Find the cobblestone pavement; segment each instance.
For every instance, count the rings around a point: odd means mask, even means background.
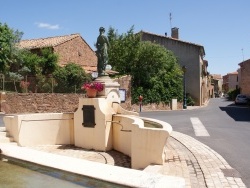
[[[240,174],[227,163],[223,157],[209,147],[189,136],[178,132],[173,131],[170,140],[169,144],[172,148],[171,149],[173,156],[174,157],[181,160],[174,164],[178,170],[176,175],[184,177],[186,181],[186,186],[194,188],[198,187],[221,188],[233,188],[231,187],[240,188],[245,188],[245,185],[240,178]],[[183,165],[181,169],[179,162]]]

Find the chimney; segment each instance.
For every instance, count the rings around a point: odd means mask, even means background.
[[[179,34],[178,29],[180,28],[175,27],[171,29],[171,37],[177,39],[179,39]]]

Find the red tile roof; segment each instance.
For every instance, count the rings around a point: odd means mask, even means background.
[[[72,34],[70,35],[60,36],[44,38],[34,39],[25,40],[21,40],[18,46],[22,48],[29,49],[43,48],[48,47],[53,47],[66,42],[73,39],[77,37],[81,37],[80,34]]]
[[[228,75],[237,75],[239,73],[237,72],[230,72],[232,73],[228,73]]]
[[[212,77],[213,75],[213,79],[222,79],[222,76],[219,74],[211,74]]]

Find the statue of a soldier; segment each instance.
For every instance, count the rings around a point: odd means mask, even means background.
[[[96,46],[97,50],[96,53],[98,60],[97,68],[98,70],[98,77],[104,75],[104,72],[108,63],[108,55],[107,51],[109,46],[109,42],[107,37],[104,35],[105,31],[105,28],[101,27],[100,26],[99,31],[100,33],[97,39]]]

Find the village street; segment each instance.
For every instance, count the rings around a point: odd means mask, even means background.
[[[235,169],[239,172],[234,176],[240,176],[247,187],[250,187],[250,163],[249,159],[250,147],[250,108],[243,105],[236,106],[232,101],[228,101],[223,98],[215,98],[210,100],[207,106],[191,110],[165,111],[141,112],[139,116],[150,117],[164,121],[165,121],[172,125],[174,131],[180,132],[189,135],[208,146],[217,152]]]

